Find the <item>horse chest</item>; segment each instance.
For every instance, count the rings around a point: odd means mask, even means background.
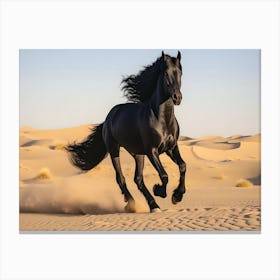
[[[165,135],[165,136],[162,140],[162,141],[159,146],[158,151],[159,149],[159,153],[163,153],[169,150],[172,150],[174,147],[176,143],[175,139],[173,135],[169,134],[170,135]]]
[[[172,123],[168,125],[167,124],[166,122],[155,122],[152,135],[156,136],[153,139],[153,141],[152,141],[157,148],[158,146],[158,151],[160,154],[173,149],[176,144],[176,138],[175,140],[176,130],[176,126]]]

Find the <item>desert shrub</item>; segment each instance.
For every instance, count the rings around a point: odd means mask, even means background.
[[[39,172],[37,176],[36,175],[36,179],[44,180],[48,180],[52,178],[52,175],[49,169],[47,168],[42,168]]]
[[[236,186],[236,187],[243,188],[249,188],[253,186],[253,184],[249,181],[245,179],[241,179],[237,181]]]

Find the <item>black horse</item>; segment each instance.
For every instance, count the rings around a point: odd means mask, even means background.
[[[132,103],[120,104],[112,108],[106,118],[105,122],[93,128],[92,132],[84,142],[80,143],[73,143],[67,147],[72,163],[79,168],[86,171],[91,169],[98,165],[106,156],[109,152],[116,174],[116,179],[127,203],[126,210],[133,210],[135,203],[131,194],[127,188],[125,178],[121,169],[119,154],[120,146],[124,147],[135,159],[136,165],[134,180],[139,190],[143,193],[152,212],[160,211],[159,207],[151,194],[145,185],[143,179],[144,157],[146,155],[158,173],[161,179],[162,185],[155,184],[153,189],[154,195],[166,198],[166,186],[168,182],[168,176],[160,160],[159,155],[165,153],[179,166],[180,176],[179,186],[174,191],[172,197],[173,204],[180,202],[185,192],[185,181],[186,165],[180,155],[177,142],[179,135],[179,126],[174,114],[174,105],[180,105],[182,98],[181,89],[181,77],[182,73],[181,60],[181,54],[179,51],[177,57],[171,57],[162,52],[162,56],[157,59],[154,63],[146,67],[137,75],[132,75],[122,80],[123,88],[126,98]]]

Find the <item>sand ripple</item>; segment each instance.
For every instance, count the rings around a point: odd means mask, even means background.
[[[260,207],[256,206],[246,206],[241,208],[220,207],[218,208],[192,208],[173,210],[164,210],[160,213],[153,213],[131,214],[123,213],[99,215],[89,215],[37,214],[29,214],[25,213],[20,215],[20,227],[22,231],[32,231],[36,230],[45,231],[260,231],[261,216]]]

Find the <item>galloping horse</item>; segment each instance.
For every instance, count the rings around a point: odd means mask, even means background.
[[[132,75],[122,79],[123,89],[127,98],[130,103],[116,105],[111,110],[107,116],[105,122],[93,128],[91,133],[83,143],[73,143],[67,147],[72,163],[82,170],[86,171],[91,169],[98,165],[106,156],[109,152],[116,175],[116,180],[127,203],[126,210],[131,210],[134,206],[135,202],[131,194],[127,188],[125,178],[122,172],[119,157],[120,147],[123,147],[134,157],[136,165],[134,180],[138,188],[143,194],[149,206],[151,212],[156,212],[161,210],[155,200],[145,185],[143,178],[144,156],[146,155],[158,173],[161,179],[162,185],[156,184],[153,188],[154,196],[167,197],[166,188],[168,181],[168,176],[160,160],[159,155],[165,153],[179,166],[180,176],[179,185],[174,191],[172,197],[173,204],[180,202],[185,192],[185,181],[186,165],[180,154],[177,142],[179,135],[179,126],[174,114],[174,105],[180,105],[182,98],[181,89],[181,77],[182,73],[181,60],[181,54],[179,51],[176,57],[172,57],[163,53],[153,64],[147,66],[136,75]]]

